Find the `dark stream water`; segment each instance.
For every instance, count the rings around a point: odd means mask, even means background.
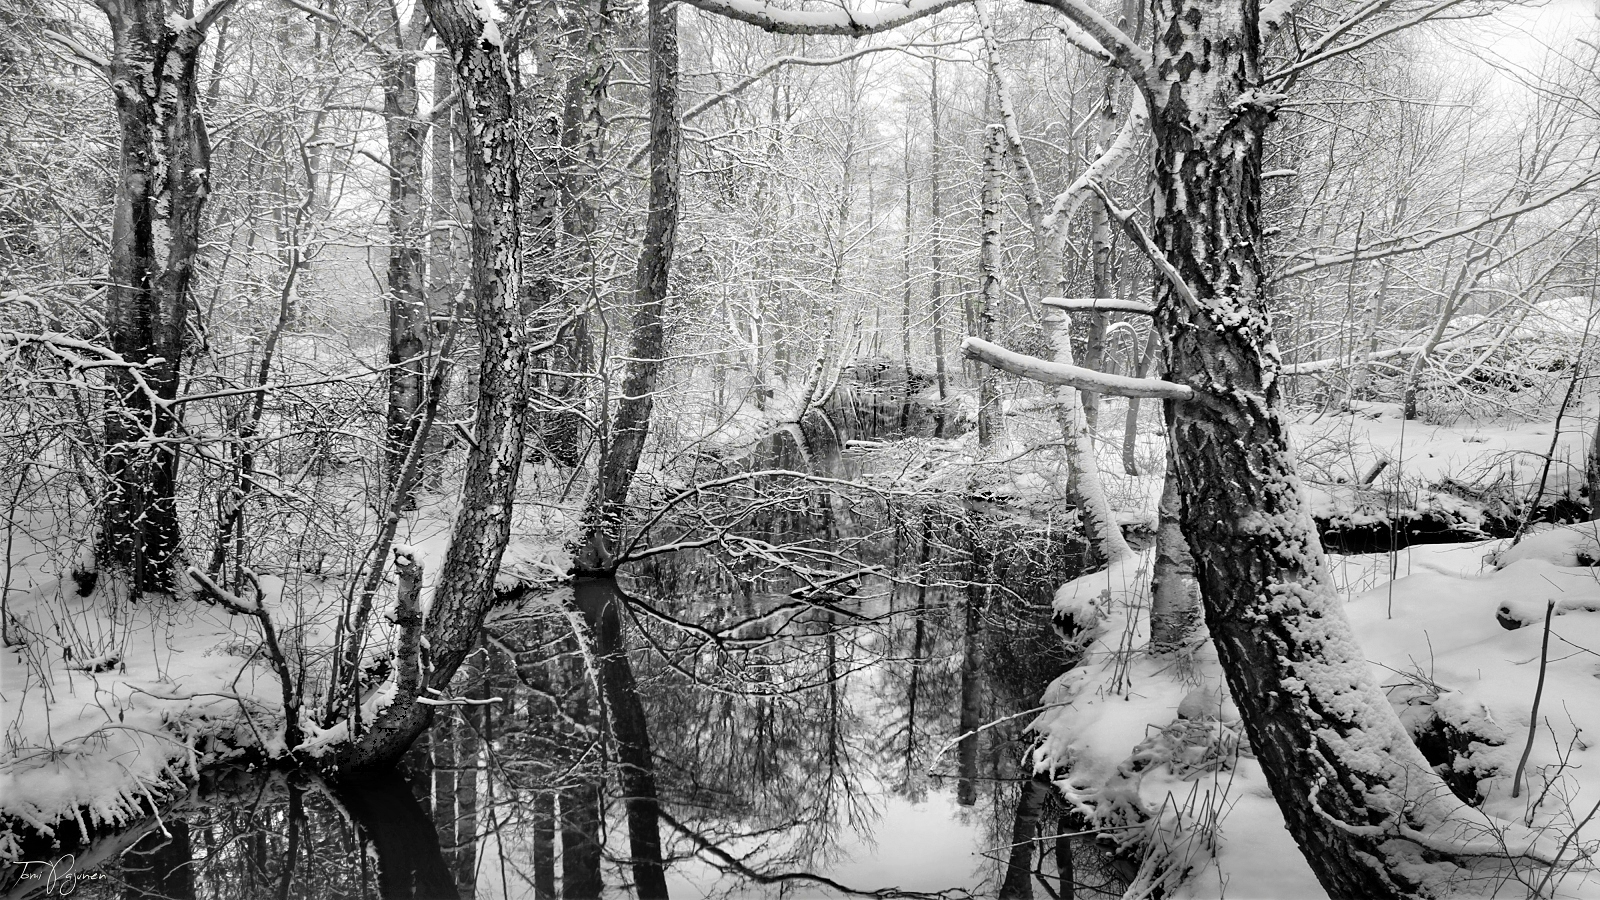
[[[1022,731],[1042,689],[1069,663],[1048,623],[1053,588],[1078,572],[1082,550],[1075,536],[1049,522],[1014,520],[973,510],[951,495],[893,495],[840,483],[774,476],[744,481],[707,495],[661,528],[663,539],[724,535],[717,545],[651,556],[624,571],[620,586],[636,603],[629,639],[659,782],[670,891],[674,897],[827,897],[898,887],[909,895],[994,896],[1005,877],[1013,821],[1027,775],[1018,768],[1029,743]],[[127,898],[632,897],[623,806],[603,730],[604,713],[560,602],[547,602],[491,626],[458,678],[459,694],[485,702],[446,708],[399,773],[331,784],[308,773],[213,772],[186,802],[120,838],[103,863],[71,880],[38,865],[17,891]],[[878,440],[927,430],[927,411],[854,403],[848,413],[802,424],[788,451],[777,438],[761,454],[845,480],[872,470],[874,454],[838,450],[851,438]],[[1077,847],[1080,898],[1108,877],[1091,844]],[[1040,857],[1039,897],[1061,892],[1055,861]],[[963,740],[963,732],[1003,719]]]

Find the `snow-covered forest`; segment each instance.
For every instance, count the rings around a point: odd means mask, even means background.
[[[1600,6],[1579,0],[0,0],[0,888],[9,898],[432,898],[1590,898],[1600,894],[1600,430]]]

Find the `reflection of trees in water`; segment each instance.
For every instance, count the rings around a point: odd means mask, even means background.
[[[1051,594],[1080,567],[1081,547],[1069,533],[1038,523],[1008,521],[920,498],[888,498],[864,489],[778,481],[735,485],[664,522],[656,539],[665,542],[715,534],[718,546],[653,555],[629,567],[620,584],[632,600],[632,654],[649,728],[663,807],[680,833],[667,833],[669,849],[745,875],[824,871],[839,849],[871,837],[886,793],[917,801],[960,782],[993,863],[981,890],[994,893],[1004,882],[1020,805],[1050,835],[1059,830],[1052,791],[1029,810],[1023,799],[1026,715],[1004,721],[961,743],[962,731],[1028,710],[1051,679],[1073,662],[1048,623]],[[627,858],[606,858],[604,833],[625,828],[601,702],[565,609],[547,602],[493,623],[459,675],[453,693],[476,703],[439,707],[435,726],[406,759],[413,778],[400,806],[346,789],[352,809],[342,812],[327,790],[273,784],[188,816],[190,850],[153,842],[123,860],[141,891],[186,896],[182,881],[158,884],[164,863],[136,872],[131,860],[193,858],[193,896],[261,897],[404,896],[400,881],[470,896],[595,897],[605,882],[628,882]],[[1097,880],[1092,843],[1073,844],[1081,881]],[[373,872],[363,842],[388,861],[391,873]],[[350,815],[380,823],[355,829]],[[1031,854],[1035,866],[1055,853]]]

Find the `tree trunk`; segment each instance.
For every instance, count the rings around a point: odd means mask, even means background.
[[[424,239],[427,215],[423,167],[428,124],[420,118],[416,58],[404,37],[407,30],[394,18],[393,8],[385,1],[376,5],[390,21],[385,24],[399,44],[383,62],[383,108],[387,143],[389,180],[388,205],[389,258],[386,273],[386,302],[388,309],[388,395],[384,452],[384,472],[386,485],[393,491],[422,418],[428,367],[429,327]]]
[[[1193,388],[1192,400],[1168,406],[1186,538],[1193,551],[1210,631],[1254,749],[1289,828],[1324,888],[1334,897],[1384,898],[1430,893],[1429,867],[1404,836],[1449,824],[1464,809],[1421,756],[1380,690],[1352,634],[1328,574],[1294,465],[1278,400],[1278,360],[1269,325],[1261,256],[1260,179],[1263,134],[1274,116],[1276,97],[1256,92],[1261,77],[1257,0],[1158,0],[1154,7],[1155,69],[1149,80],[1156,153],[1156,242],[1193,294],[1191,302],[1166,278],[1157,285],[1158,320],[1171,343],[1169,379]],[[1439,833],[1460,841],[1467,828]],[[1492,824],[1478,814],[1474,828]]]
[[[901,320],[901,353],[906,382],[904,401],[909,402],[913,378],[912,349],[913,309],[913,289],[914,285],[912,253],[913,249],[913,184],[911,162],[911,131],[908,126],[906,134],[904,182],[903,263],[902,273],[903,285]]]
[[[436,830],[414,797],[404,778],[392,769],[340,780],[336,786],[336,796],[371,844],[378,863],[380,896],[388,900],[442,900],[459,897],[455,879],[445,861]]]
[[[555,853],[555,794],[548,790],[539,790],[532,799],[533,815],[532,857],[534,900],[556,900]]]
[[[960,669],[958,734],[958,769],[957,804],[963,806],[974,806],[977,799],[977,781],[980,735],[976,733],[981,724],[982,702],[981,648],[983,588],[973,581],[977,576],[975,570],[969,577],[963,609],[962,655]]]
[[[987,134],[980,218],[979,306],[976,312],[974,335],[986,341],[991,339],[993,322],[1002,297],[1001,267],[1000,180],[1004,141],[1002,125],[990,125]],[[979,364],[977,373],[979,382],[978,432],[980,447],[990,448],[997,437],[997,427],[1001,421],[994,368]]]
[[[597,782],[585,781],[564,790],[561,795],[562,898],[598,898],[602,896],[603,886],[601,868],[602,860],[600,791]]]
[[[1141,407],[1140,397],[1128,397],[1126,406],[1121,454],[1125,474],[1137,477],[1140,473],[1136,459],[1138,430]],[[1148,377],[1156,358],[1161,340],[1158,330],[1152,327],[1139,361],[1136,376],[1141,379]]]
[[[930,304],[938,397],[941,403],[948,398],[948,380],[945,353],[944,326],[942,213],[943,170],[942,166],[939,83],[939,61],[933,58],[931,65],[930,115],[931,119],[930,160],[930,179],[931,275]],[[942,428],[942,412],[939,420]]]
[[[1033,900],[1032,873],[1033,855],[1038,836],[1040,818],[1052,788],[1048,777],[1041,774],[1022,782],[1013,823],[1009,855],[1004,879],[998,895],[1001,900]]]
[[[1173,455],[1170,448],[1160,501],[1151,587],[1150,642],[1157,651],[1178,649],[1194,635],[1202,614],[1199,587],[1194,578],[1192,557],[1181,529],[1181,504]]]
[[[1091,203],[1090,243],[1091,247],[1092,296],[1096,298],[1112,298],[1114,289],[1111,267],[1112,236],[1109,212],[1103,200],[1097,199]],[[1117,129],[1114,95],[1118,77],[1114,70],[1107,73],[1099,113],[1099,129],[1095,151],[1090,158],[1097,158],[1109,148]],[[1107,312],[1093,309],[1088,316],[1088,327],[1083,356],[1082,365],[1093,370],[1103,370],[1105,365]],[[1101,395],[1084,391],[1082,398],[1086,426],[1092,439],[1098,437],[1098,416]]]
[[[575,601],[585,620],[607,712],[607,721],[617,755],[620,785],[624,798],[628,823],[631,864],[637,893],[641,900],[667,897],[659,825],[659,808],[648,722],[625,646],[621,624],[621,606],[624,601],[614,578],[579,577],[574,584]]]
[[[473,213],[469,299],[477,322],[480,348],[475,436],[468,457],[460,506],[429,610],[425,635],[432,663],[422,687],[444,692],[465,656],[475,645],[483,620],[493,603],[500,560],[509,537],[512,504],[524,450],[526,350],[520,307],[522,263],[516,125],[508,76],[510,64],[498,43],[483,37],[487,25],[477,7],[455,0],[424,0],[442,44],[449,48],[472,127],[467,128],[467,187]],[[430,720],[430,707],[403,693],[381,712],[371,728],[341,753],[341,764],[351,768],[380,767],[397,760]]]
[[[665,311],[678,219],[679,136],[677,7],[660,0],[651,0],[649,12],[651,114],[650,125],[650,203],[636,276],[636,304],[622,389],[592,491],[581,516],[581,534],[574,552],[574,599],[597,665],[611,734],[617,750],[626,805],[636,893],[642,898],[667,897],[659,833],[659,811],[648,732],[648,724],[625,648],[621,626],[622,597],[615,582],[613,554],[622,532],[629,490],[650,429],[654,395],[665,351]]]
[[[1090,564],[1103,564],[1116,561],[1130,552],[1101,481],[1092,443],[1084,425],[1080,395],[1075,388],[1058,386],[1051,389],[1055,401],[1067,457],[1067,476],[1066,493],[1077,505],[1080,522],[1089,544]],[[1065,311],[1051,307],[1045,310],[1040,319],[1052,347],[1054,363],[1074,365],[1070,334],[1070,319]]]
[[[165,403],[177,397],[194,268],[199,249],[202,209],[209,191],[210,147],[199,104],[196,66],[207,26],[231,4],[222,3],[199,18],[186,19],[161,0],[131,0],[106,6],[114,49],[109,70],[121,138],[113,211],[106,318],[109,346],[130,365],[107,368],[109,393],[104,424],[106,486],[96,556],[99,567],[127,580],[132,593],[171,590],[180,541],[175,495],[178,463],[177,413]]]

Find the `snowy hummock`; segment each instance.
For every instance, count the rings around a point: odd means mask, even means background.
[[[1376,676],[1397,707],[1415,703],[1457,728],[1507,738],[1500,746],[1474,745],[1470,760],[1457,763],[1483,776],[1484,811],[1502,821],[1526,822],[1560,841],[1600,798],[1600,771],[1589,736],[1600,732],[1600,707],[1592,702],[1600,666],[1600,593],[1600,579],[1592,569],[1573,565],[1575,554],[1594,544],[1593,524],[1541,532],[1512,549],[1509,542],[1414,547],[1398,553],[1333,559],[1333,582],[1352,588],[1345,610]],[[1148,758],[1151,733],[1180,724],[1215,698],[1219,731],[1229,728],[1233,713],[1208,642],[1181,660],[1144,654],[1148,553],[1064,586],[1056,597],[1057,613],[1082,620],[1092,611],[1102,621],[1086,662],[1054,683],[1042,702],[1050,707],[1033,725],[1044,737],[1037,758],[1040,768],[1060,768],[1059,786],[1069,801],[1096,804],[1099,825],[1127,824],[1129,808],[1139,807],[1150,819],[1138,833],[1147,838],[1172,831],[1177,817],[1193,815],[1198,808],[1186,791],[1219,788],[1224,793],[1215,852],[1171,846],[1165,851],[1191,870],[1176,897],[1324,897],[1296,849],[1254,760],[1241,755],[1233,772],[1130,771],[1137,747]],[[1554,598],[1561,613],[1554,621],[1539,727],[1519,798],[1510,797],[1513,771],[1528,733],[1530,705],[1539,671],[1541,628],[1546,600]],[[1600,883],[1581,862],[1560,883],[1557,896],[1600,898]],[[1509,605],[1528,625],[1509,632],[1496,618]],[[1600,825],[1590,823],[1578,839],[1600,839]],[[1387,584],[1391,565],[1399,578]],[[1204,752],[1191,740],[1187,752]]]

